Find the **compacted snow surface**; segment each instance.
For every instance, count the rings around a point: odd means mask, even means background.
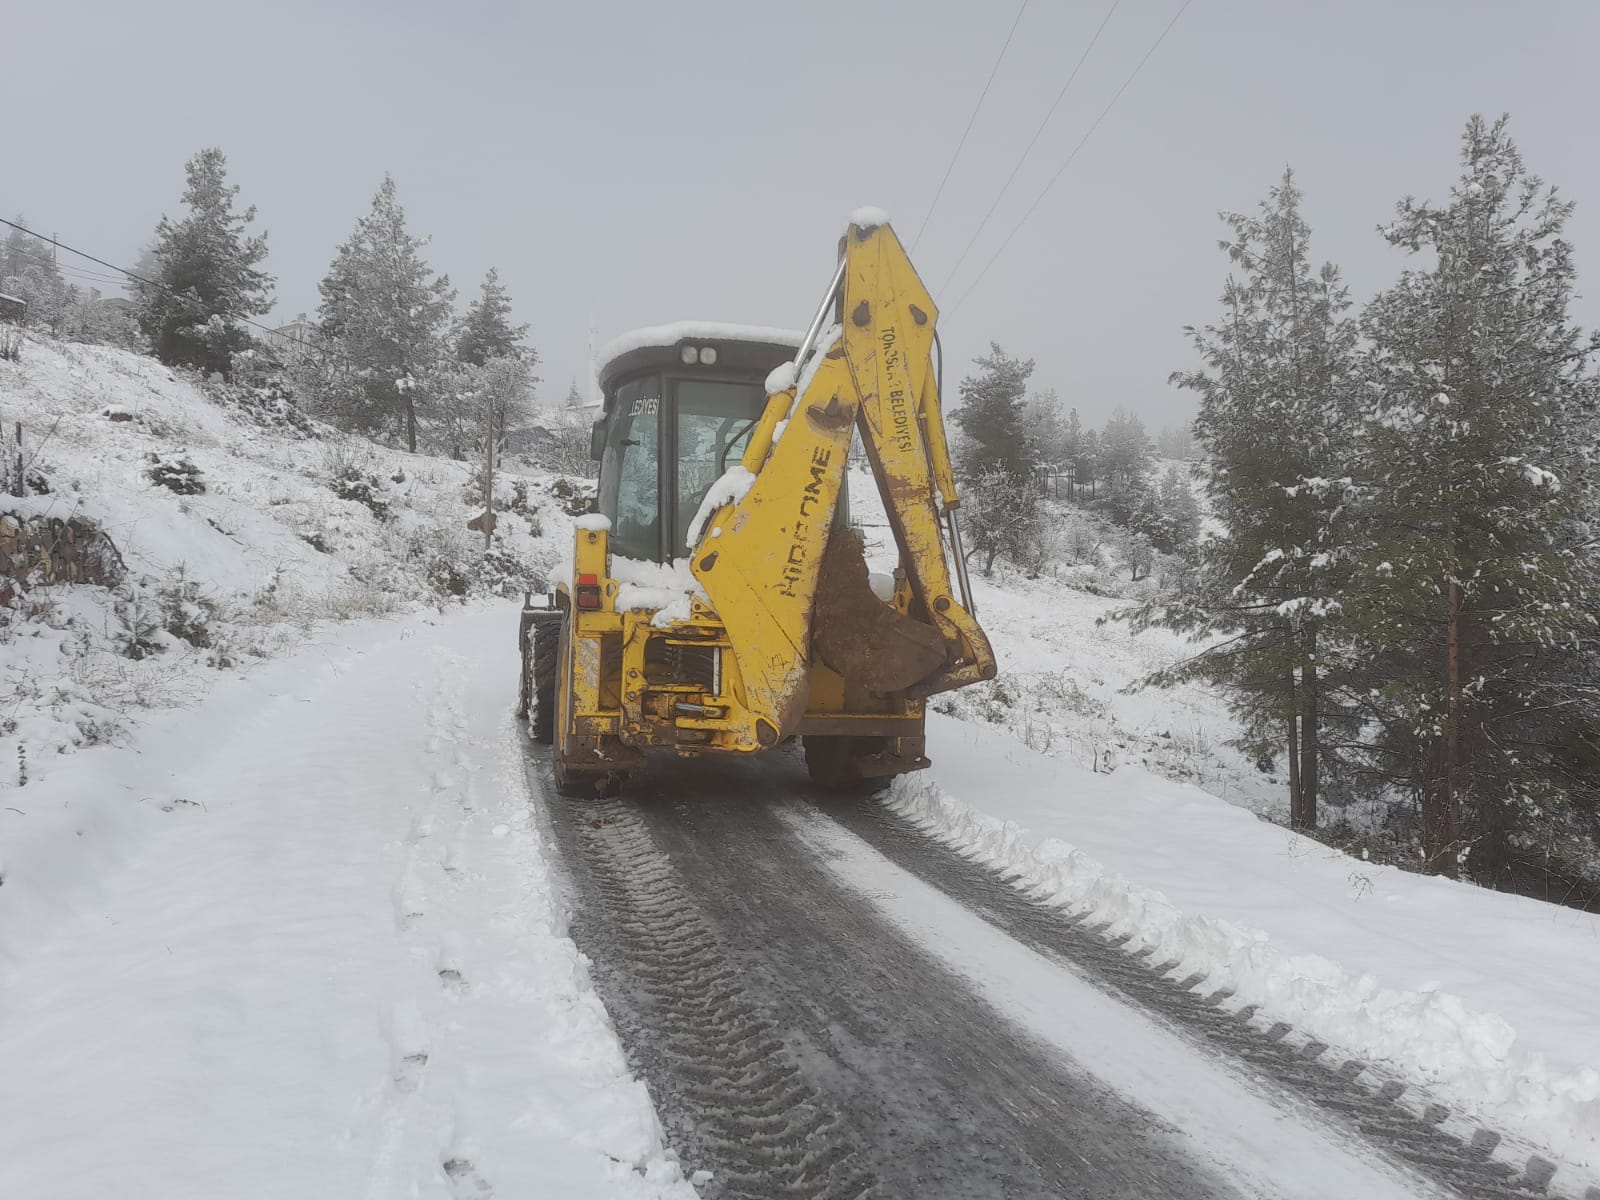
[[[515,605],[500,603],[440,617],[360,623],[246,677],[219,684],[203,708],[152,718],[134,747],[76,754],[41,783],[6,795],[0,926],[0,1195],[58,1200],[242,1198],[521,1196],[693,1197],[662,1143],[645,1087],[631,1078],[580,955],[566,936],[508,702],[513,690]]]

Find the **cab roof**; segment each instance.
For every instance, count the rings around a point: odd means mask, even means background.
[[[684,321],[633,330],[614,339],[602,349],[597,374],[602,391],[621,376],[644,366],[678,364],[683,345],[716,347],[718,353],[717,366],[763,374],[794,355],[803,340],[800,332],[780,328],[700,321]]]

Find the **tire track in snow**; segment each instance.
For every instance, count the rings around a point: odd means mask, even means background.
[[[583,806],[557,822],[569,842],[570,860],[587,874],[603,912],[575,914],[573,934],[582,946],[605,942],[621,953],[623,970],[602,960],[597,969],[630,1003],[612,1010],[645,1074],[655,1083],[657,1103],[685,1153],[713,1170],[701,1191],[706,1197],[797,1198],[808,1200],[869,1200],[880,1195],[873,1174],[861,1166],[863,1147],[844,1117],[805,1078],[764,1004],[745,987],[743,966],[722,947],[638,814],[622,801]]]
[[[590,957],[596,982],[638,1075],[649,1080],[657,1110],[685,1163],[715,1170],[703,1196],[959,1197],[963,1200],[1140,1200],[1267,1196],[1225,1180],[1215,1162],[1196,1156],[1176,1128],[1071,1064],[1062,1055],[995,1013],[970,986],[841,884],[763,800],[801,801],[806,786],[780,765],[714,762],[675,763],[670,776],[637,778],[625,800],[597,803],[554,799],[545,767],[533,758],[576,898],[570,933]],[[779,1176],[741,1156],[794,1138],[796,1108],[826,1115],[809,1146],[782,1148],[834,1154],[828,1178]]]
[[[876,802],[816,795],[814,806],[900,867],[938,889],[1015,940],[1078,971],[1106,988],[1196,1037],[1315,1106],[1383,1151],[1468,1200],[1552,1200],[1553,1163],[1523,1148],[1520,1162],[1506,1161],[1499,1134],[1459,1124],[1445,1107],[1424,1101],[1413,1109],[1401,1100],[1407,1089],[1359,1060],[1333,1060],[1328,1046],[1298,1034],[1288,1025],[1259,1019],[1255,1006],[1233,1005],[1231,993],[1201,990],[1205,976],[1174,977],[1175,963],[1158,963],[1123,951],[1130,938],[1109,936],[1106,925],[1036,899],[989,868],[967,859]],[[1600,1191],[1590,1188],[1584,1200],[1600,1200]]]

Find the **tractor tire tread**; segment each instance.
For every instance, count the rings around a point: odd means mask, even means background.
[[[531,633],[531,649],[529,668],[531,675],[530,736],[535,743],[548,744],[554,741],[556,711],[556,678],[559,646],[564,623],[558,620],[539,620],[533,625]]]

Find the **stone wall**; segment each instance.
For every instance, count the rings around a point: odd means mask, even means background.
[[[112,541],[95,523],[80,517],[21,516],[0,511],[0,602],[38,585],[81,583],[115,586],[126,576],[126,568]]]

